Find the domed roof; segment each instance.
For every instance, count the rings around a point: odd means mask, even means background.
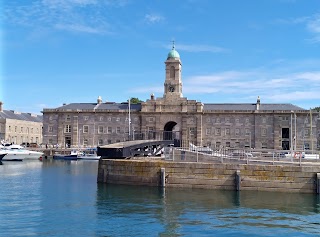
[[[168,60],[170,58],[180,58],[180,57],[179,53],[175,50],[175,46],[173,42],[173,46],[172,49],[168,54],[168,58],[167,56]]]

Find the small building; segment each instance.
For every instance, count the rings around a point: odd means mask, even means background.
[[[44,143],[74,146],[99,146],[122,141],[140,139],[175,139],[180,141],[181,146],[191,144],[219,148],[220,146],[234,148],[281,149],[285,150],[294,149],[316,149],[319,143],[320,125],[319,114],[314,111],[310,111],[295,105],[286,103],[274,104],[262,103],[259,97],[252,103],[228,103],[224,104],[210,103],[203,103],[183,97],[182,91],[183,87],[181,74],[182,66],[180,56],[174,46],[168,54],[165,65],[164,95],[156,99],[153,93],[146,102],[135,104],[108,102],[102,102],[100,95],[95,103],[76,103],[66,104],[57,108],[43,108],[43,121],[44,125],[43,134]]]
[[[23,143],[35,143],[39,144],[42,143],[42,130],[43,124],[42,120],[43,116],[30,113],[24,113],[12,110],[3,110],[3,102],[0,102],[0,141],[6,143],[22,144]]]

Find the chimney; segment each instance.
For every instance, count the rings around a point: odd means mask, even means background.
[[[153,99],[155,98],[153,92],[151,95],[151,100],[155,100]]]
[[[259,95],[257,99],[256,110],[260,110],[260,98]]]
[[[97,101],[98,104],[101,104],[102,103],[102,99],[101,96],[98,96]]]
[[[2,108],[3,103],[4,102],[0,101],[0,112],[4,111],[3,110],[3,106]]]

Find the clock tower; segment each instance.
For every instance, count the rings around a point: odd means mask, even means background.
[[[164,98],[183,98],[182,91],[181,68],[182,67],[179,53],[175,50],[175,46],[173,41],[173,46],[171,51],[168,54],[167,60],[165,61],[166,75],[165,81],[164,84]]]

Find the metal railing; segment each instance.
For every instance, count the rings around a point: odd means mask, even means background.
[[[319,151],[302,151],[302,150],[293,152],[282,150],[278,150],[262,149],[258,150],[254,149],[245,149],[227,148],[216,150],[214,150],[208,147],[166,147],[164,150],[164,159],[168,161],[183,162],[207,162],[222,163],[245,164],[254,164],[277,165],[320,165],[320,156]]]

